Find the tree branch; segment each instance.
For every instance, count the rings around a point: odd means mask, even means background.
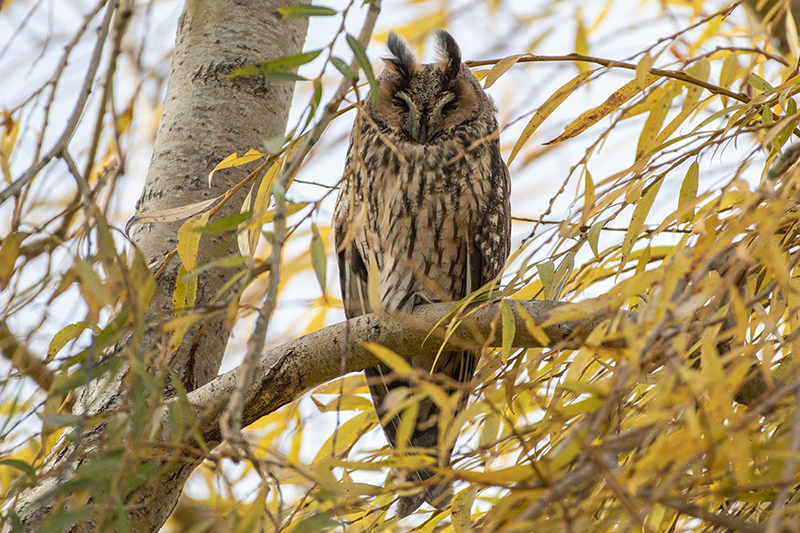
[[[294,400],[307,390],[342,375],[341,368],[342,345],[348,341],[345,373],[354,372],[376,364],[379,360],[365,347],[364,343],[376,343],[388,348],[404,358],[418,354],[421,348],[436,349],[446,334],[447,320],[441,320],[453,310],[451,302],[420,306],[411,316],[400,319],[385,315],[382,320],[372,314],[324,328],[269,350],[259,360],[243,406],[242,421],[244,427]],[[616,318],[618,314],[599,313],[592,317],[575,319],[574,305],[548,301],[507,300],[502,304],[510,306],[514,313],[517,326],[513,346],[518,347],[547,347],[575,348],[581,345],[592,331],[606,321]],[[236,387],[238,367],[188,394],[188,401],[194,405],[204,406],[201,412],[200,434],[209,448],[221,443],[219,419]],[[475,341],[477,334],[489,339],[489,346],[499,346],[501,337],[498,320],[501,302],[493,302],[476,310],[464,321],[468,327],[460,327],[448,338],[447,347],[474,349],[484,343]],[[525,328],[526,318],[541,327],[549,342],[543,343]],[[604,346],[621,347],[625,344],[622,337],[611,334]],[[623,323],[633,324],[638,316],[636,312],[620,311]],[[559,321],[559,314],[567,318]],[[492,339],[493,321],[495,333]]]

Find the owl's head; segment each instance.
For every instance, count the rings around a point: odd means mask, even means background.
[[[422,144],[433,144],[458,127],[477,120],[494,119],[494,107],[488,96],[484,93],[477,80],[462,62],[460,49],[451,35],[443,30],[437,30],[437,62],[430,64],[420,64],[404,39],[394,32],[390,33],[386,44],[392,56],[384,59],[386,67],[377,78],[378,96],[375,102],[367,104],[367,110],[383,129],[406,141]]]

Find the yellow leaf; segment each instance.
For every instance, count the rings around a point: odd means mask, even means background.
[[[192,217],[184,223],[178,231],[177,238],[177,252],[187,272],[191,273],[197,267],[197,257],[200,239],[202,234],[194,230],[207,226],[210,213],[206,212]]]
[[[555,264],[550,260],[541,262],[536,265],[539,276],[540,279],[545,292],[545,299],[549,300],[552,292],[555,274]]]
[[[581,225],[584,225],[590,216],[591,211],[594,204],[595,190],[595,186],[591,174],[588,169],[585,169],[584,176],[584,203],[582,215]]]
[[[542,328],[537,325],[532,317],[518,301],[516,303],[517,311],[523,318],[527,331],[543,346],[550,346],[550,340]]]
[[[655,141],[660,131],[667,114],[671,106],[674,95],[674,90],[666,90],[662,99],[653,108],[650,112],[640,135],[635,156],[637,160],[649,152],[656,146]]]
[[[603,398],[592,397],[587,399],[564,406],[558,411],[565,416],[570,417],[589,412],[594,410],[601,406],[604,402]]]
[[[730,87],[739,71],[739,64],[737,54],[731,51],[725,59],[719,77],[719,85],[724,88]]]
[[[373,405],[371,401],[365,397],[352,394],[345,394],[332,400],[326,405],[319,403],[312,395],[312,400],[314,400],[320,412],[351,411],[366,411],[372,409]],[[337,386],[336,394],[339,392],[339,387]]]
[[[670,136],[680,127],[689,116],[698,109],[703,102],[695,102],[690,105],[684,105],[680,113],[663,129],[654,142],[652,146],[654,147],[658,147],[665,143]]]
[[[618,272],[621,272],[627,260],[631,250],[644,224],[646,217],[650,210],[657,194],[663,182],[663,178],[657,179],[657,181],[650,185],[647,191],[638,202],[635,207],[631,222],[625,235],[622,248],[622,255]]]
[[[606,220],[601,220],[594,223],[590,228],[587,233],[587,239],[593,252],[596,257],[599,255],[598,248],[598,244],[600,232]]]
[[[65,345],[70,341],[75,339],[82,334],[84,330],[90,326],[90,320],[83,320],[83,321],[68,325],[57,333],[53,338],[50,343],[47,354],[46,362],[50,362]]]
[[[575,53],[582,55],[589,55],[589,50],[588,37],[586,29],[581,16],[578,15],[576,22]],[[581,61],[576,62],[576,64],[581,73],[586,72],[589,68],[588,63]]]
[[[617,109],[640,92],[638,80],[635,80],[628,83],[610,96],[604,103],[582,115],[565,128],[564,133],[555,139],[545,144],[556,144],[575,137]],[[647,87],[660,78],[660,77],[649,73],[645,79],[644,83]]]
[[[471,511],[473,503],[477,494],[477,487],[468,487],[456,494],[452,501],[451,510],[451,518],[454,529],[458,533],[464,533],[469,530],[471,522]]]
[[[249,221],[241,223],[237,230],[237,242],[239,251],[242,256],[248,259],[248,266],[252,267],[253,250],[250,246],[249,228],[251,223]],[[252,202],[252,195],[253,187],[251,187],[246,196],[240,210],[242,214],[251,210]]]
[[[267,155],[252,149],[250,149],[245,155],[238,157],[236,153],[231,154],[221,161],[209,174],[208,178],[209,186],[211,186],[213,175],[218,170],[244,165]]]
[[[223,196],[218,197],[187,205],[175,208],[143,212],[136,215],[130,219],[126,225],[126,234],[130,229],[134,224],[160,222],[172,222],[186,219],[205,211],[215,204]]]
[[[312,463],[316,463],[322,460],[335,455],[333,448],[334,440],[336,445],[336,450],[340,451],[346,449],[353,444],[367,431],[378,424],[378,420],[374,410],[370,410],[358,414],[341,425],[336,432],[331,434],[318,452]]]
[[[480,472],[462,470],[458,472],[458,478],[467,481],[478,484],[491,485],[511,485],[535,478],[536,470],[529,464],[524,465],[520,465],[492,471]]]
[[[15,121],[10,113],[4,112],[2,116],[2,121],[0,121],[3,127],[3,132],[0,136],[0,165],[5,181],[10,185],[13,181],[10,165],[11,160],[11,156],[16,145],[19,129],[19,121]]]
[[[189,275],[184,265],[180,266],[177,278],[175,289],[173,293],[173,314],[177,316],[187,309],[193,308],[196,301],[197,289],[197,277]],[[188,326],[183,331],[183,335],[188,330]],[[182,339],[182,334],[174,337]],[[178,345],[181,341],[177,340]]]
[[[396,438],[396,449],[398,454],[404,454],[407,446],[416,428],[419,410],[419,402],[411,402],[403,411],[401,415],[401,421],[397,429]]]
[[[263,225],[271,222],[274,216],[274,211],[267,211],[270,202],[272,189],[274,182],[282,168],[285,158],[283,158],[272,165],[267,171],[261,181],[255,198],[253,207],[254,215],[248,226],[249,236],[249,244],[251,252],[255,252],[260,235],[260,232]],[[287,204],[287,216],[290,215]]]
[[[353,482],[343,482],[338,484],[340,489],[344,494],[352,496],[374,496],[379,494],[385,490],[381,487],[365,483]]]
[[[366,343],[363,345],[383,363],[387,365],[397,376],[401,378],[411,376],[413,373],[413,369],[409,363],[403,358],[399,356],[394,352],[383,346],[372,343]]]
[[[265,482],[263,482],[257,496],[252,503],[242,505],[240,504],[235,512],[237,517],[232,533],[248,533],[261,530],[260,521],[265,514],[267,494],[270,486]]]
[[[486,80],[484,85],[484,89],[487,89],[493,85],[498,78],[506,72],[524,56],[523,54],[517,54],[502,59],[495,64],[486,77]]]
[[[648,51],[642,58],[637,65],[636,70],[636,77],[638,86],[640,91],[644,91],[647,87],[646,83],[646,79],[653,64],[654,58],[650,55]]]
[[[5,290],[14,272],[14,268],[19,254],[20,243],[29,235],[21,232],[12,232],[4,239],[0,248],[0,290]]]
[[[690,166],[682,183],[679,196],[679,209],[685,202],[693,202],[696,198],[698,185],[699,169],[697,161],[695,161]],[[687,213],[677,222],[682,223],[691,222],[694,217],[693,210],[691,213]]]
[[[710,72],[710,63],[707,57],[703,56],[693,64],[690,68],[686,70],[686,73],[692,77],[704,82],[707,82]]]
[[[534,115],[524,129],[512,150],[507,162],[510,166],[522,147],[549,115],[569,96],[593,74],[596,70],[589,70],[581,73],[561,87],[547,99]]]
[[[327,262],[327,257],[325,249],[324,241],[316,224],[312,223],[312,236],[310,246],[310,253],[313,269],[320,284],[323,294],[326,292]]]
[[[501,359],[503,363],[507,362],[508,358],[511,353],[516,329],[514,313],[505,301],[501,304],[502,326],[502,338]]]
[[[483,80],[489,74],[490,70],[488,69],[485,69],[481,70],[473,71],[473,74],[475,77],[479,82]]]
[[[543,286],[541,280],[537,278],[522,287],[514,293],[514,296],[519,299],[525,300],[534,299],[542,299]]]

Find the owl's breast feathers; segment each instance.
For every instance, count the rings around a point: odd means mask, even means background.
[[[375,254],[380,272],[381,305],[384,309],[411,311],[415,303],[457,300],[475,290],[500,272],[508,253],[508,175],[500,157],[496,131],[475,131],[478,126],[426,145],[393,139],[389,136],[375,135],[372,124],[366,120],[361,123],[361,142],[351,144],[346,172],[350,177],[343,186],[340,202],[352,198],[352,220],[362,219],[365,224],[351,227],[350,235],[362,258]],[[349,215],[350,210],[338,206],[338,216]],[[484,140],[470,143],[467,138]],[[363,208],[365,216],[357,216]]]
[[[450,35],[440,30],[438,35],[442,59],[434,65],[419,65],[405,42],[393,33],[386,43],[393,57],[387,59],[387,67],[378,77],[378,94],[374,102],[366,102],[352,131],[343,180],[334,215],[335,235],[345,313],[349,318],[372,311],[370,302],[384,310],[410,313],[419,303],[458,300],[498,276],[508,255],[510,230],[509,175],[500,155],[495,107],[461,60],[458,47]],[[396,448],[401,419],[396,402],[407,401],[416,408],[416,421],[406,447],[435,458],[439,466],[448,466],[454,443],[441,438],[450,423],[463,408],[479,354],[467,351],[438,353],[435,349],[410,357],[411,366],[419,371],[412,379],[399,378],[383,363],[365,370],[374,403],[389,444]],[[423,500],[440,509],[447,507],[452,492],[448,481],[425,467],[405,476],[425,486],[423,492],[399,498],[398,516],[405,516],[418,507]],[[433,379],[457,404],[437,402],[416,387],[419,379]],[[379,302],[369,297],[372,274],[378,276]]]

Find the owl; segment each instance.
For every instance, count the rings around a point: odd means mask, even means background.
[[[376,311],[410,315],[416,306],[427,303],[457,301],[498,277],[510,251],[510,180],[508,170],[501,158],[495,106],[461,59],[461,51],[449,32],[437,31],[437,62],[420,65],[406,42],[393,31],[386,44],[391,55],[377,79],[377,98],[365,98],[351,134],[343,179],[334,214],[335,239],[345,313],[349,318]],[[365,370],[373,401],[389,445],[397,448],[398,430],[405,411],[396,408],[411,399],[417,409],[416,423],[404,448],[408,453],[427,454],[440,466],[448,466],[453,449],[442,442],[455,413],[440,419],[440,406],[414,386],[421,378],[432,381],[457,398],[458,409],[464,408],[479,354],[467,351],[437,352],[434,347],[409,359],[418,379],[400,379],[383,363]],[[406,477],[426,487],[420,495],[400,497],[397,514],[406,517],[425,501],[439,509],[447,508],[453,495],[448,482],[427,469],[414,471]],[[379,288],[379,305],[374,298],[375,287]]]

